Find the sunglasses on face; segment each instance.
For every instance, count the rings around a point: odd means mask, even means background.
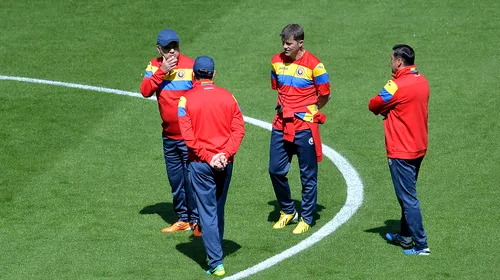
[[[171,43],[166,46],[161,46],[162,51],[166,53],[169,52],[173,51],[171,50],[178,51],[179,49],[179,44],[176,42],[172,42],[174,43]]]

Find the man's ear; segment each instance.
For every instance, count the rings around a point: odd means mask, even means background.
[[[400,58],[397,59],[398,62],[398,66],[399,68],[403,68],[405,66],[403,60]]]
[[[216,71],[215,68],[213,73],[212,80],[214,78],[216,74]]]
[[[299,48],[302,48],[304,41],[305,40],[299,40],[298,42]]]

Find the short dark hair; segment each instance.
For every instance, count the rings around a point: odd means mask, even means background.
[[[300,25],[296,24],[288,24],[282,31],[280,35],[282,39],[282,41],[286,41],[287,40],[293,36],[293,37],[295,41],[304,40],[304,31]]]
[[[415,53],[413,49],[413,48],[408,45],[404,44],[397,44],[392,47],[393,52],[393,56],[396,58],[401,58],[402,61],[405,66],[413,65],[414,63],[415,57]]]
[[[212,79],[214,73],[212,72],[210,72],[204,69],[199,69],[201,70],[194,71],[194,75],[196,80],[205,79]]]

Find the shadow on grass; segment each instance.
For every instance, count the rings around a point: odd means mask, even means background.
[[[269,213],[268,217],[268,221],[271,222],[275,222],[279,220],[280,215],[280,211],[281,209],[277,200],[273,200],[268,202],[268,206],[269,204],[275,208]],[[312,224],[313,227],[318,219],[319,221],[321,217],[320,212],[326,208],[322,205],[318,204],[316,206],[316,211]],[[301,201],[295,200],[294,201],[296,211],[300,214],[301,212]]]
[[[195,237],[191,237],[191,242],[181,243],[175,246],[177,250],[193,260],[200,265],[200,267],[204,269],[209,269],[205,261],[206,253],[202,238]],[[230,255],[234,253],[241,248],[241,245],[233,241],[224,239],[222,243],[222,249],[225,257]]]
[[[367,229],[363,232],[374,233],[378,233],[382,239],[386,241],[390,244],[397,246],[400,246],[395,244],[394,244],[386,240],[385,235],[386,233],[391,232],[399,232],[400,230],[400,220],[386,220],[383,226]]]
[[[138,212],[141,214],[156,214],[160,216],[167,224],[171,224],[177,221],[177,215],[173,209],[173,207],[172,203],[163,202],[159,203],[158,203],[144,207],[143,209]]]

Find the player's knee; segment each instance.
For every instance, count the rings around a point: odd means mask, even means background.
[[[280,168],[275,166],[270,166],[269,169],[269,174],[272,176],[286,176],[287,174],[286,170]]]

